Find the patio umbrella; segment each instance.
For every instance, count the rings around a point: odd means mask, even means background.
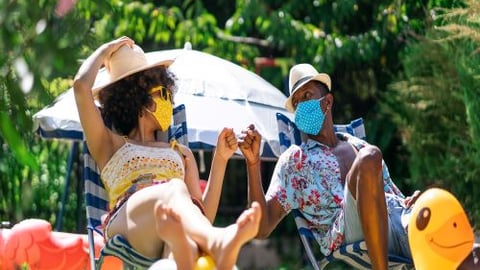
[[[192,150],[211,149],[215,146],[219,131],[224,127],[231,127],[238,133],[249,124],[253,123],[262,135],[262,151],[261,155],[263,159],[276,159],[280,153],[275,113],[279,112],[291,116],[284,108],[286,97],[281,91],[256,74],[231,62],[207,53],[189,49],[175,49],[173,50],[156,51],[146,53],[147,59],[151,62],[156,62],[168,59],[175,59],[174,63],[170,66],[170,70],[176,75],[178,90],[174,100],[176,105],[185,104],[186,108],[189,146]],[[70,89],[55,100],[53,104],[36,113],[33,118],[36,125],[37,132],[46,138],[82,139],[83,135],[72,90]],[[97,76],[96,85],[107,78],[107,72],[102,68]]]

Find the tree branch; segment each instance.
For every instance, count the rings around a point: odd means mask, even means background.
[[[217,31],[217,37],[221,39],[238,43],[250,44],[265,47],[270,47],[270,42],[266,40],[256,38],[252,37],[245,37],[237,36],[227,35],[224,33],[219,31],[218,33]]]

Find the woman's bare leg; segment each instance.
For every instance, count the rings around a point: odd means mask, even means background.
[[[232,269],[236,261],[240,248],[257,234],[261,215],[261,211],[257,204],[252,204],[252,208],[246,210],[241,214],[236,223],[224,228],[213,227],[209,221],[193,203],[184,181],[177,179],[172,179],[168,183],[151,186],[136,192],[129,198],[123,210],[112,223],[109,230],[111,235],[119,233],[125,236],[135,250],[146,256],[153,257],[160,257],[161,245],[157,245],[156,241],[152,241],[152,235],[157,235],[157,222],[153,210],[159,202],[170,208],[179,215],[183,228],[188,236],[198,245],[201,250],[214,258],[218,269]]]
[[[246,210],[240,215],[235,224],[231,225],[224,229],[219,238],[215,240],[213,245],[211,248],[212,254],[216,262],[217,269],[233,269],[237,260],[241,247],[257,235],[261,216],[261,210],[260,206],[257,202],[253,202],[252,207]]]
[[[194,255],[188,238],[181,223],[181,219],[178,213],[174,212],[172,208],[168,207],[162,203],[158,203],[155,207],[156,228],[158,237],[166,242],[169,246],[174,259],[177,265],[177,269],[193,269],[194,261]]]
[[[212,256],[218,269],[233,269],[241,247],[247,242],[255,237],[258,231],[261,213],[258,203],[253,203],[251,208],[244,211],[237,220],[236,223],[224,228],[213,227],[209,221],[201,212],[198,207],[193,204],[187,189],[183,181],[173,179],[168,184],[170,185],[169,192],[171,196],[168,199],[169,204],[174,208],[178,207],[186,233],[199,245],[202,250]]]

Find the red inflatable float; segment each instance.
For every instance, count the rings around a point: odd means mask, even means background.
[[[11,270],[18,269],[18,266],[28,265],[30,270],[55,270],[72,269],[70,270],[90,269],[88,241],[87,235],[57,232],[52,232],[50,223],[44,220],[36,219],[27,219],[17,224],[10,229],[0,229],[0,269],[5,270]],[[103,269],[122,269],[121,261],[116,258],[109,257],[104,260]],[[103,245],[103,239],[99,236],[94,238],[95,243],[96,255]]]

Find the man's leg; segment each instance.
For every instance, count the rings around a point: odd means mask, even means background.
[[[357,202],[358,213],[373,269],[388,269],[388,227],[387,210],[383,186],[382,173],[382,156],[381,152],[377,147],[371,146],[366,146],[360,150],[347,176],[348,186],[350,192]]]

